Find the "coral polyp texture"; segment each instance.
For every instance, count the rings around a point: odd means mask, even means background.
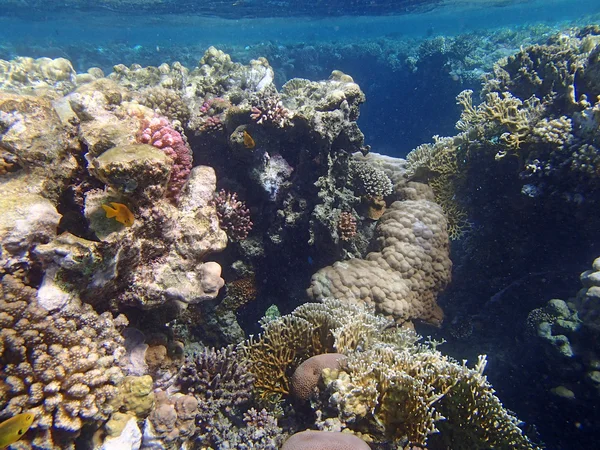
[[[167,196],[174,201],[177,202],[188,179],[192,168],[192,152],[188,144],[183,141],[181,134],[175,130],[166,118],[162,117],[157,117],[144,120],[137,137],[139,142],[159,148],[173,160],[170,179],[169,179]]]
[[[436,302],[437,295],[443,290],[450,280],[451,267],[446,220],[441,208],[436,204],[426,200],[395,201],[379,220],[376,231],[377,250],[370,253],[363,259],[353,258],[319,270],[312,278],[308,293],[313,299],[335,298],[348,303],[362,303],[376,307],[377,311],[402,323],[414,320],[421,320],[434,324],[440,324],[443,318],[443,312]]]
[[[124,376],[118,360],[126,353],[119,330],[128,324],[124,316],[114,319],[109,312],[99,315],[88,305],[69,305],[59,311],[50,312],[37,303],[36,290],[24,285],[11,275],[5,275],[1,284],[0,323],[0,362],[2,366],[0,377],[0,417],[5,418],[27,411],[36,416],[28,436],[18,444],[19,448],[74,448],[74,442],[84,426],[89,425],[99,427],[117,408],[118,386]]]
[[[215,206],[219,220],[220,225],[227,233],[230,238],[235,241],[245,240],[252,228],[253,224],[250,217],[250,212],[243,201],[238,200],[237,193],[228,192],[224,190],[220,190],[215,196],[213,202]]]

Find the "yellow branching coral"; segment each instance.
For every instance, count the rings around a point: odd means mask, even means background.
[[[251,369],[257,376],[256,383],[265,399],[270,395],[286,395],[289,391],[289,378],[300,361],[315,355],[333,351],[347,355],[343,369],[323,369],[322,378],[327,387],[320,397],[313,398],[312,407],[320,409],[321,420],[334,420],[350,431],[368,437],[373,443],[428,445],[434,441],[444,448],[460,449],[463,445],[473,449],[535,449],[534,445],[522,434],[516,418],[503,407],[483,373],[486,361],[482,355],[473,369],[442,355],[436,348],[437,343],[418,344],[419,336],[374,313],[373,309],[360,304],[348,304],[328,299],[320,303],[309,303],[301,306],[288,315],[267,323],[263,334],[242,344],[243,353],[251,362]]]
[[[255,389],[260,399],[272,403],[277,403],[282,396],[289,394],[289,377],[300,363],[312,356],[333,351],[342,353],[369,344],[389,323],[383,318],[369,313],[362,307],[344,304],[338,301],[327,300],[323,303],[311,303],[300,306],[290,314],[267,322],[263,327],[265,331],[256,337],[251,337],[241,345],[242,353],[250,362],[250,369],[256,376]]]
[[[470,228],[467,213],[456,202],[456,192],[464,177],[462,168],[458,162],[458,145],[454,138],[434,136],[434,143],[421,145],[407,155],[407,175],[412,179],[429,183],[434,192],[436,201],[442,208],[448,220],[448,231],[450,239],[456,240],[462,237]],[[467,104],[471,104],[473,110],[469,93]],[[465,121],[475,119],[460,118]],[[464,90],[462,94],[470,92]]]

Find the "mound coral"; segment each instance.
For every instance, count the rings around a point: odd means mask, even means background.
[[[402,323],[417,319],[436,324],[442,323],[443,314],[436,302],[436,296],[449,283],[451,264],[449,257],[448,240],[446,220],[440,206],[426,200],[394,202],[381,217],[376,231],[377,250],[368,254],[364,260],[356,258],[323,268],[313,275],[308,294],[314,299],[319,300],[330,297],[349,303],[364,303],[374,306],[377,311]]]
[[[316,355],[306,360],[295,370],[291,380],[291,389],[293,396],[301,400],[307,400],[311,396],[321,380],[321,375],[324,369],[337,370],[341,369],[344,365],[345,355],[337,353],[324,353],[326,354]]]
[[[314,431],[308,430],[295,434],[286,441],[280,450],[369,450],[370,448],[368,444],[352,434],[336,432]]]

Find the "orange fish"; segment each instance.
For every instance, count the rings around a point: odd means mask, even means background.
[[[106,218],[113,218],[117,221],[128,227],[132,226],[134,222],[134,216],[133,214],[126,205],[121,203],[111,202],[110,206],[106,204],[102,206],[106,213]]]
[[[249,133],[245,130],[243,132],[243,138],[244,146],[249,149],[253,149],[255,146],[255,142],[254,140]]]

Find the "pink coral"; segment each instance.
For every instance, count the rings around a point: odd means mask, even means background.
[[[173,165],[170,179],[168,185],[167,197],[171,199],[174,203],[178,202],[182,190],[189,178],[192,167],[192,152],[189,146],[183,139],[182,135],[174,129],[168,119],[161,117],[156,117],[144,121],[137,137],[139,142],[152,145],[164,151],[173,161]]]

